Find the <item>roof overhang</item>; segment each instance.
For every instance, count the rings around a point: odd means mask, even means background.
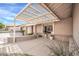
[[[45,4],[41,3],[33,3],[26,5],[16,16],[15,18],[18,20],[23,20],[29,23],[30,24],[39,24],[44,23],[53,22],[60,21],[60,19],[48,8]]]

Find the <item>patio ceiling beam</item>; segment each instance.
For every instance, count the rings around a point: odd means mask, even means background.
[[[58,8],[62,6],[63,4],[64,3],[59,3],[58,6],[57,4],[53,10],[54,11]],[[52,7],[52,3],[51,5],[48,6]]]
[[[31,3],[29,8],[31,8],[40,13],[42,13],[40,11],[31,6]],[[37,16],[34,12],[29,12],[31,13]],[[25,9],[24,12],[27,12]]]
[[[47,14],[51,14],[49,13],[46,14],[42,15],[39,17],[35,18],[31,20],[26,20],[28,19],[24,18],[21,17],[17,19],[23,19],[25,21],[29,22],[33,23],[31,22],[36,22],[36,19],[40,19],[40,21],[41,23],[41,20],[44,20],[40,18],[43,17],[45,18],[44,16],[49,15]],[[54,21],[55,23],[55,20],[58,21],[57,19],[54,19]],[[49,17],[46,17],[46,19],[47,18]],[[52,20],[51,18],[50,20]],[[47,19],[46,21],[48,21]]]
[[[35,15],[37,16],[39,15],[37,15],[33,12],[28,12]],[[23,12],[27,12],[26,10]],[[26,15],[25,13],[23,14]],[[36,16],[35,18],[37,18]],[[35,10],[36,10],[36,9],[35,8]],[[43,15],[43,14],[42,13],[42,15]],[[40,14],[40,16],[41,16],[41,15]]]
[[[36,9],[32,7],[28,7],[31,8],[32,8],[38,12],[39,12],[42,13]],[[29,13],[33,14],[37,16],[39,15],[37,15],[32,11],[33,12],[29,12]],[[29,11],[24,10],[26,11],[23,12],[27,12]]]
[[[29,5],[31,5],[31,3],[29,3],[18,13],[15,17],[15,18],[21,14],[26,8],[28,8]]]
[[[46,13],[41,15],[37,17],[34,18],[37,18],[44,15],[49,14],[49,12]],[[28,14],[23,14],[25,13],[21,14],[26,16]],[[33,16],[32,19],[34,19]],[[32,14],[33,14],[33,13],[32,12]]]
[[[45,10],[46,9],[50,11],[50,14],[52,14],[51,10],[46,6],[44,4],[43,6],[43,2],[42,5],[41,3],[42,7],[44,6]],[[39,12],[41,11],[39,11],[30,5],[31,7],[32,8],[37,11]],[[62,5],[62,4],[56,7],[57,8]],[[55,13],[53,12],[54,13],[53,15],[54,16],[54,14],[55,14],[55,16],[57,16],[59,18]],[[39,17],[40,17],[40,16],[39,15]],[[37,18],[38,18],[38,17],[37,16]]]
[[[29,12],[25,10],[24,12],[26,13],[27,12],[33,14],[37,16],[34,12],[30,12],[29,10]]]
[[[28,14],[29,17],[31,13],[32,14],[36,16],[38,16],[33,12],[29,12],[25,11],[24,10],[23,15],[27,15]],[[26,12],[27,12],[28,13],[26,13]]]
[[[48,8],[43,2],[42,4],[44,7],[45,8],[48,10],[49,10],[50,13],[55,16],[60,20],[62,19],[58,18],[60,17],[55,14],[57,13],[54,13],[54,12],[49,9],[51,8]]]
[[[31,11],[27,12],[26,10],[27,13],[32,14],[36,16],[39,16],[37,15],[33,12],[29,12]],[[24,11],[24,12],[25,12],[25,11]]]
[[[52,15],[53,18],[54,16],[57,20],[56,21],[61,19],[53,12],[43,3],[42,2],[41,6],[46,9],[47,9],[48,12],[39,16],[34,17],[36,18],[31,17],[33,18],[29,20],[28,21],[29,17],[27,20],[27,17],[21,17],[20,15],[24,12],[26,11],[27,13],[28,11],[27,12],[25,7],[17,16],[16,19],[23,20],[29,22],[31,22],[32,19],[34,21],[34,19],[38,19],[40,18],[41,20],[41,17],[45,17],[47,15]],[[27,5],[30,6],[31,6],[31,4]],[[37,12],[39,12],[38,9]],[[46,18],[48,18],[47,16]],[[31,13],[32,13],[32,12],[31,11]],[[34,12],[33,13],[34,15]],[[24,15],[25,15],[25,14],[24,13]],[[26,13],[26,15],[27,15],[27,14]]]
[[[24,19],[21,17],[20,16],[21,19],[29,21],[36,19],[37,19],[46,15],[47,15],[51,14],[49,12],[47,13],[42,15],[34,18],[30,20],[27,20],[26,17]],[[19,18],[18,16],[17,20]]]
[[[33,21],[30,22],[36,22],[36,23],[47,22],[51,21],[52,22],[53,20],[52,19],[49,20],[47,17],[46,18],[45,17],[42,17],[42,18],[38,18],[38,22],[37,19],[34,19]],[[47,18],[47,19],[46,18]]]
[[[18,12],[17,16],[21,14],[23,11],[26,12],[28,12],[24,9],[27,7],[23,8],[23,9],[19,14]],[[30,8],[32,8],[38,12],[41,12],[31,6],[31,4],[29,4],[27,5],[32,7]],[[41,17],[41,15],[39,16],[31,19],[34,20],[32,19],[36,19],[40,17]],[[35,15],[36,15],[34,12],[30,12]],[[25,13],[24,15],[26,15]]]
[[[42,13],[40,11],[31,6],[29,7],[31,8],[40,13]]]

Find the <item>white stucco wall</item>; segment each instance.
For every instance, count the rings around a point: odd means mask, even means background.
[[[72,35],[73,33],[73,24],[72,26],[73,23],[72,18],[68,18],[63,20],[62,20],[58,22],[55,22],[54,25],[54,34],[57,35]],[[43,33],[43,25],[42,24],[40,25],[36,25],[36,32],[39,33]],[[49,24],[53,26],[53,22],[44,24],[45,25],[49,25]],[[53,31],[52,32],[53,34]]]
[[[33,33],[32,32],[32,28],[33,27],[29,26],[27,28],[27,34]]]
[[[72,23],[72,18],[68,18],[63,20],[62,20],[58,22],[55,22],[54,25],[54,34],[57,35],[72,35],[72,31],[73,32],[72,30],[73,29],[72,26],[73,21]]]
[[[51,23],[46,23],[38,25],[36,25],[36,32],[39,33],[43,33],[44,27],[44,26],[51,25],[52,25],[52,21]]]
[[[37,33],[43,33],[43,25],[41,24],[42,25],[37,25],[36,28]]]
[[[79,46],[79,4],[75,4],[74,8],[73,17],[73,36]]]

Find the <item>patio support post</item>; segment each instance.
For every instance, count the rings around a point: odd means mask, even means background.
[[[36,34],[36,27],[37,26],[33,25],[33,33]]]
[[[15,29],[16,23],[16,19],[14,17],[14,24],[13,35],[13,43],[15,43]]]
[[[53,23],[53,34],[52,32],[53,36],[55,31],[54,30],[55,26],[54,28],[54,21]]]
[[[55,39],[55,29],[54,20],[53,22],[53,34],[52,32],[53,38],[51,39]]]

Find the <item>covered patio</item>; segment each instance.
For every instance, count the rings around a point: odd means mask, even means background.
[[[13,33],[13,37],[8,37],[7,42],[6,44],[0,45],[1,46],[0,49],[1,53],[0,54],[3,55],[9,55],[14,56],[15,54],[15,56],[19,55],[23,56],[27,55],[26,56],[28,55],[29,56],[33,55],[31,56],[49,56],[54,55],[52,56],[57,55],[53,52],[57,51],[59,52],[58,54],[59,56],[59,53],[63,55],[67,55],[71,54],[68,52],[73,52],[72,56],[73,55],[79,55],[77,52],[78,52],[77,49],[78,51],[78,47],[74,39],[73,40],[72,31],[72,10],[71,12],[72,8],[72,4],[65,4],[61,3],[57,4],[52,3],[54,4],[47,3],[49,4],[41,3],[30,3],[32,4],[27,4],[16,16],[14,19],[13,29],[14,27]],[[16,30],[15,30],[17,25],[16,24],[16,20],[19,20],[27,22],[28,23],[20,25],[23,35],[24,36],[16,36]],[[54,51],[50,50],[54,48]],[[64,52],[64,54],[61,53]]]

